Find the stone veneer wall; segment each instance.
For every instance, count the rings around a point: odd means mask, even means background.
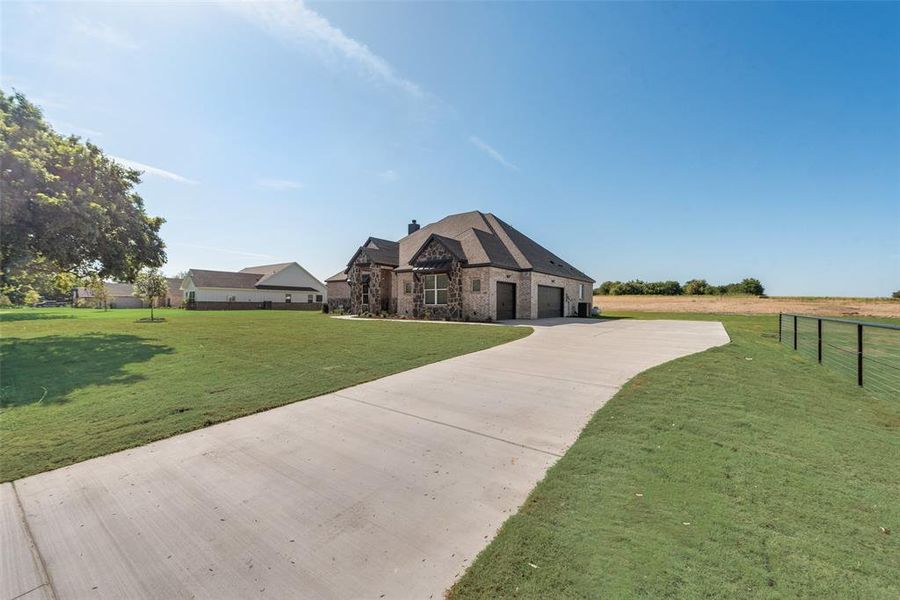
[[[460,262],[439,242],[433,240],[420,254],[417,258],[417,263],[435,260],[450,260],[448,275],[449,280],[446,305],[424,305],[424,275],[413,271],[412,315],[417,318],[460,320],[463,318],[462,297],[462,270]]]

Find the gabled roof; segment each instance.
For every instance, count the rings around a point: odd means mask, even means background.
[[[325,280],[326,283],[331,282],[337,282],[346,281],[348,278],[346,271],[341,271],[330,277]]]
[[[516,270],[531,270],[543,273],[593,282],[591,278],[533,240],[490,213],[472,211],[448,216],[434,223],[424,226],[399,241],[398,271],[410,270],[414,260],[431,239],[438,239],[461,260],[465,260],[470,265],[487,265]],[[362,247],[360,251],[368,249]]]
[[[286,263],[279,263],[267,265],[253,266],[242,269],[238,272],[243,273],[249,273],[263,275],[270,275],[296,263],[290,262]]]
[[[396,267],[399,263],[398,259],[399,249],[399,243],[394,241],[386,240],[378,238],[370,237],[366,241],[354,254],[348,263],[348,266],[353,264],[360,253],[365,253],[368,257],[370,261],[376,264]]]
[[[445,247],[457,260],[465,262],[468,260],[466,254],[460,241],[455,239],[450,238],[436,234],[432,234],[422,243],[419,249],[410,259],[409,264],[415,263],[420,254],[426,249],[433,240],[437,241]]]
[[[533,270],[543,273],[584,280],[593,282],[594,280],[533,240],[498,218],[491,216],[499,223],[514,244],[530,264]]]
[[[256,273],[232,272],[194,269],[190,269],[188,273],[196,287],[230,288],[237,289],[255,289],[257,283],[263,276]]]

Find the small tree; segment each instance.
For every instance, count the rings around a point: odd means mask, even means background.
[[[160,273],[158,269],[149,269],[139,273],[136,278],[134,284],[134,295],[148,301],[150,306],[151,314],[151,322],[155,320],[153,310],[155,301],[166,296],[168,292],[168,286],[166,278]]]
[[[97,308],[103,307],[107,311],[110,297],[109,292],[104,283],[97,275],[93,275],[85,281],[85,286],[91,293]]]
[[[686,282],[683,287],[683,293],[687,295],[705,295],[709,286],[705,279],[693,279]]]
[[[900,299],[900,290],[893,292],[892,297],[892,298],[899,299]]]
[[[33,289],[29,289],[26,293],[24,297],[24,302],[26,305],[33,306],[41,301],[41,297],[39,293]]]
[[[750,294],[759,296],[764,294],[764,287],[758,279],[754,278],[744,278],[739,285],[742,293]]]

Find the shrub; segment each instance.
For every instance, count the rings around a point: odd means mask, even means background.
[[[12,306],[13,304],[8,295],[4,294],[0,294],[0,308],[8,308]]]
[[[612,289],[622,284],[618,281],[605,281],[598,287],[593,290],[593,295],[609,295],[612,293]]]
[[[26,305],[33,306],[41,301],[41,297],[39,293],[32,289],[27,291],[24,297],[24,302]]]
[[[900,299],[900,290],[893,292],[891,297],[896,299]]]
[[[670,280],[671,281],[649,282],[645,284],[645,294],[654,295],[682,295],[682,287],[679,282]]]
[[[633,280],[624,283],[620,283],[612,288],[610,293],[613,295],[644,295],[646,287],[644,282],[640,280]]]
[[[708,293],[709,285],[705,279],[692,279],[685,283],[683,289],[683,293],[689,295],[703,295]]]
[[[764,294],[765,288],[757,278],[745,278],[738,285],[740,289],[740,293],[750,294],[759,296]]]

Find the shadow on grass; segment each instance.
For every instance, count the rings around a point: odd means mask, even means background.
[[[0,313],[0,323],[5,322],[11,322],[33,320],[69,319],[75,318],[74,316],[55,313],[43,314],[36,311],[30,311],[26,312],[6,312]]]
[[[133,335],[92,333],[75,336],[49,336],[34,338],[6,338],[0,341],[0,360],[3,374],[0,389],[0,408],[23,406],[38,403],[46,405],[64,402],[69,393],[87,386],[130,383],[142,380],[144,376],[124,371],[127,365],[147,361],[159,354],[170,354],[175,351],[171,347],[149,343],[144,339]]]

